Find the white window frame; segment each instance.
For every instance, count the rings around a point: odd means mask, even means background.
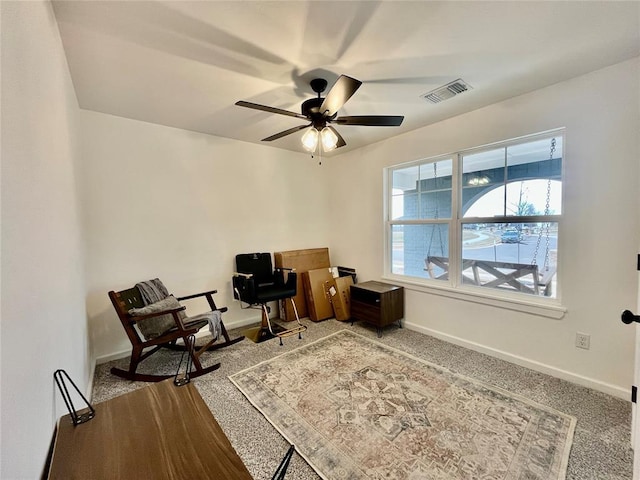
[[[522,220],[516,223],[558,222],[558,241],[564,237],[563,232],[564,203],[565,189],[562,189],[562,213],[557,215],[515,216],[502,216],[489,219],[484,217],[462,217],[461,206],[462,197],[461,170],[463,156],[498,148],[503,148],[554,136],[563,138],[562,167],[562,179],[564,183],[564,171],[566,164],[566,137],[564,128],[562,128],[463,150],[386,167],[383,172],[384,216],[384,238],[383,279],[402,284],[408,289],[532,314],[560,320],[566,311],[561,302],[561,288],[562,270],[560,261],[563,249],[558,248],[557,270],[556,275],[557,288],[555,298],[543,297],[524,293],[504,291],[480,286],[464,285],[460,282],[462,250],[461,236],[463,223],[514,223],[515,217]],[[391,220],[393,171],[400,169],[437,162],[452,159],[452,195],[451,216],[450,220],[434,219]],[[430,225],[441,223],[448,224],[449,236],[449,281],[396,274],[392,273],[392,229],[394,225]]]

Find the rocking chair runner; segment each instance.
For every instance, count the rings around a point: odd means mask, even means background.
[[[195,378],[220,368],[219,363],[203,368],[199,358],[204,351],[211,351],[231,345],[243,340],[243,336],[234,339],[230,338],[224,324],[220,321],[220,332],[225,341],[214,345],[215,338],[202,347],[197,347],[190,353],[188,347],[189,343],[188,336],[194,334],[201,328],[209,323],[207,319],[200,315],[190,318],[185,315],[185,308],[177,302],[205,296],[212,312],[218,311],[222,313],[227,311],[227,307],[217,308],[213,299],[216,290],[209,291],[177,298],[170,296],[154,305],[159,305],[159,310],[136,315],[132,314],[132,309],[142,309],[146,306],[140,291],[137,286],[120,292],[110,291],[108,295],[132,345],[132,351],[129,369],[125,370],[113,367],[110,372],[117,376],[134,381],[157,382],[174,376],[135,373],[139,364],[162,347],[189,352],[195,371],[190,373],[190,377]],[[138,327],[146,322],[156,322],[163,317],[172,319],[162,332],[145,336],[139,330],[150,330]],[[177,345],[177,339],[183,339],[184,345]]]

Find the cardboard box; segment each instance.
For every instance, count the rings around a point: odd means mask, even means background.
[[[274,263],[276,268],[294,268],[297,274],[297,294],[294,299],[300,318],[308,317],[308,313],[304,289],[302,281],[302,273],[310,270],[330,267],[329,252],[328,248],[316,248],[312,249],[308,249],[277,252],[274,253]],[[295,320],[295,315],[291,302],[287,301],[284,307],[281,304],[280,317],[282,320],[289,321]]]
[[[330,268],[323,268],[306,271],[302,273],[303,282],[306,299],[307,309],[309,318],[313,321],[320,321],[333,317],[333,308],[329,298],[327,287],[328,283],[334,279]]]
[[[350,286],[353,285],[353,277],[350,275],[337,278],[334,278],[327,283],[327,290],[333,309],[335,320],[344,321],[350,320],[351,316],[350,307]]]

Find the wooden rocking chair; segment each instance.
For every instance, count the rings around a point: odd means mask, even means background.
[[[185,308],[177,302],[205,296],[212,312],[218,311],[222,313],[227,311],[227,307],[217,308],[213,299],[216,290],[209,291],[177,298],[170,296],[154,305],[146,305],[137,286],[120,292],[110,291],[108,295],[132,345],[132,351],[129,369],[125,370],[113,367],[110,372],[117,376],[134,381],[157,382],[174,376],[174,374],[158,375],[136,373],[139,364],[162,347],[188,352],[195,370],[189,374],[193,378],[212,372],[220,367],[219,363],[203,368],[199,358],[203,352],[215,350],[240,342],[244,337],[230,338],[224,324],[220,321],[220,332],[225,342],[214,344],[217,339],[213,339],[203,346],[190,349],[188,338],[210,322],[202,315],[186,318]],[[163,319],[165,329],[153,334],[149,334],[149,322],[158,324],[158,319]],[[153,307],[150,313],[142,313],[145,307]],[[177,339],[183,339],[184,345],[177,345]],[[141,333],[144,329],[147,333]]]

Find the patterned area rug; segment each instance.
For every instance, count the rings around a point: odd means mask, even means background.
[[[461,376],[397,350],[348,331],[342,331],[228,377],[248,399],[297,450],[324,479],[390,479],[433,480],[468,479],[551,480],[564,479],[575,425],[575,418],[515,395]]]

